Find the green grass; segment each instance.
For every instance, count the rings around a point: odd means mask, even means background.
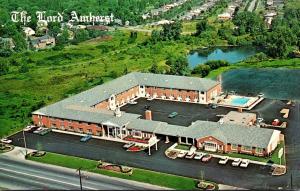
[[[191,146],[190,145],[178,144],[175,148],[175,149],[188,150],[189,150]]]
[[[147,183],[170,188],[186,190],[195,189],[197,181],[191,178],[162,173],[136,168],[135,167],[131,176],[115,172],[98,169],[96,167],[98,163],[97,161],[70,156],[53,153],[48,152],[45,156],[41,157],[29,157],[26,159],[30,160],[48,164],[51,164],[66,167],[74,169],[78,169],[81,166],[83,170],[96,173],[105,175],[115,177]]]

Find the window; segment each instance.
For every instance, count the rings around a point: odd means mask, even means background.
[[[69,128],[69,131],[73,131],[74,129],[71,125]]]
[[[101,136],[102,135],[102,131],[97,130],[96,133],[96,135]]]
[[[261,148],[256,148],[255,151],[257,153],[263,153],[263,149]]]
[[[88,130],[88,134],[92,134],[92,129],[88,129],[87,132]]]
[[[83,128],[79,128],[79,132],[83,132]]]
[[[205,94],[205,92],[203,91],[201,91],[201,94]]]
[[[248,146],[243,146],[240,148],[244,151],[252,151],[252,147]]]
[[[231,146],[232,151],[233,150],[237,150],[238,146],[239,145],[233,144]]]

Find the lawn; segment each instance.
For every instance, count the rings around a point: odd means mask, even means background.
[[[101,170],[96,168],[98,161],[86,159],[70,156],[53,153],[48,152],[45,156],[41,157],[29,157],[26,159],[44,163],[51,164],[70,168],[77,169],[82,166],[82,170],[105,175],[115,177],[142,182],[153,184],[160,186],[176,189],[180,189],[185,190],[195,189],[197,181],[195,179],[163,173],[156,172],[137,168],[133,168],[133,173],[131,176],[115,172],[105,170]]]
[[[175,148],[175,149],[186,150],[190,150],[191,145],[190,147],[190,145],[178,144]]]

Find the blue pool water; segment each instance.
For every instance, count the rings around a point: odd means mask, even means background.
[[[242,106],[247,103],[250,99],[251,98],[241,97],[237,97],[239,98],[234,98],[231,100],[231,104],[237,106]]]

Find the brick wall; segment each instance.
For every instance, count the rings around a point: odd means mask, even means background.
[[[222,84],[219,84],[217,85],[211,89],[207,91],[206,97],[207,95],[206,100],[208,101],[212,99],[212,95],[211,95],[213,91],[216,91],[218,96],[222,90],[221,85]]]
[[[137,87],[134,87],[128,90],[116,95],[116,105],[118,102],[120,106],[123,103],[127,102],[128,97],[130,99],[132,99],[132,94],[135,97],[139,95],[139,86],[135,86]]]
[[[104,100],[106,101],[103,101],[95,105],[94,107],[100,109],[109,109],[109,104],[108,100]]]
[[[171,96],[173,96],[175,100],[179,96],[181,97],[184,102],[186,98],[188,95],[190,99],[193,103],[194,98],[195,99],[199,100],[199,96],[198,91],[181,90],[175,89],[160,88],[150,87],[146,87],[146,94],[148,94],[152,97],[155,94],[157,94],[157,97],[160,98],[162,97],[160,96],[166,96],[168,99]]]
[[[34,125],[39,125],[39,121],[41,122],[41,126],[44,126],[50,128],[50,127],[54,127],[58,129],[62,129],[62,125],[64,128],[64,130],[78,132],[80,131],[80,127],[82,129],[83,133],[87,133],[91,132],[88,130],[90,129],[92,134],[95,135],[100,132],[102,131],[101,125],[99,125],[91,123],[74,121],[62,119],[54,118],[50,117],[50,118],[46,116],[42,116],[42,118],[38,118],[38,116],[37,115],[33,115],[32,117]]]

